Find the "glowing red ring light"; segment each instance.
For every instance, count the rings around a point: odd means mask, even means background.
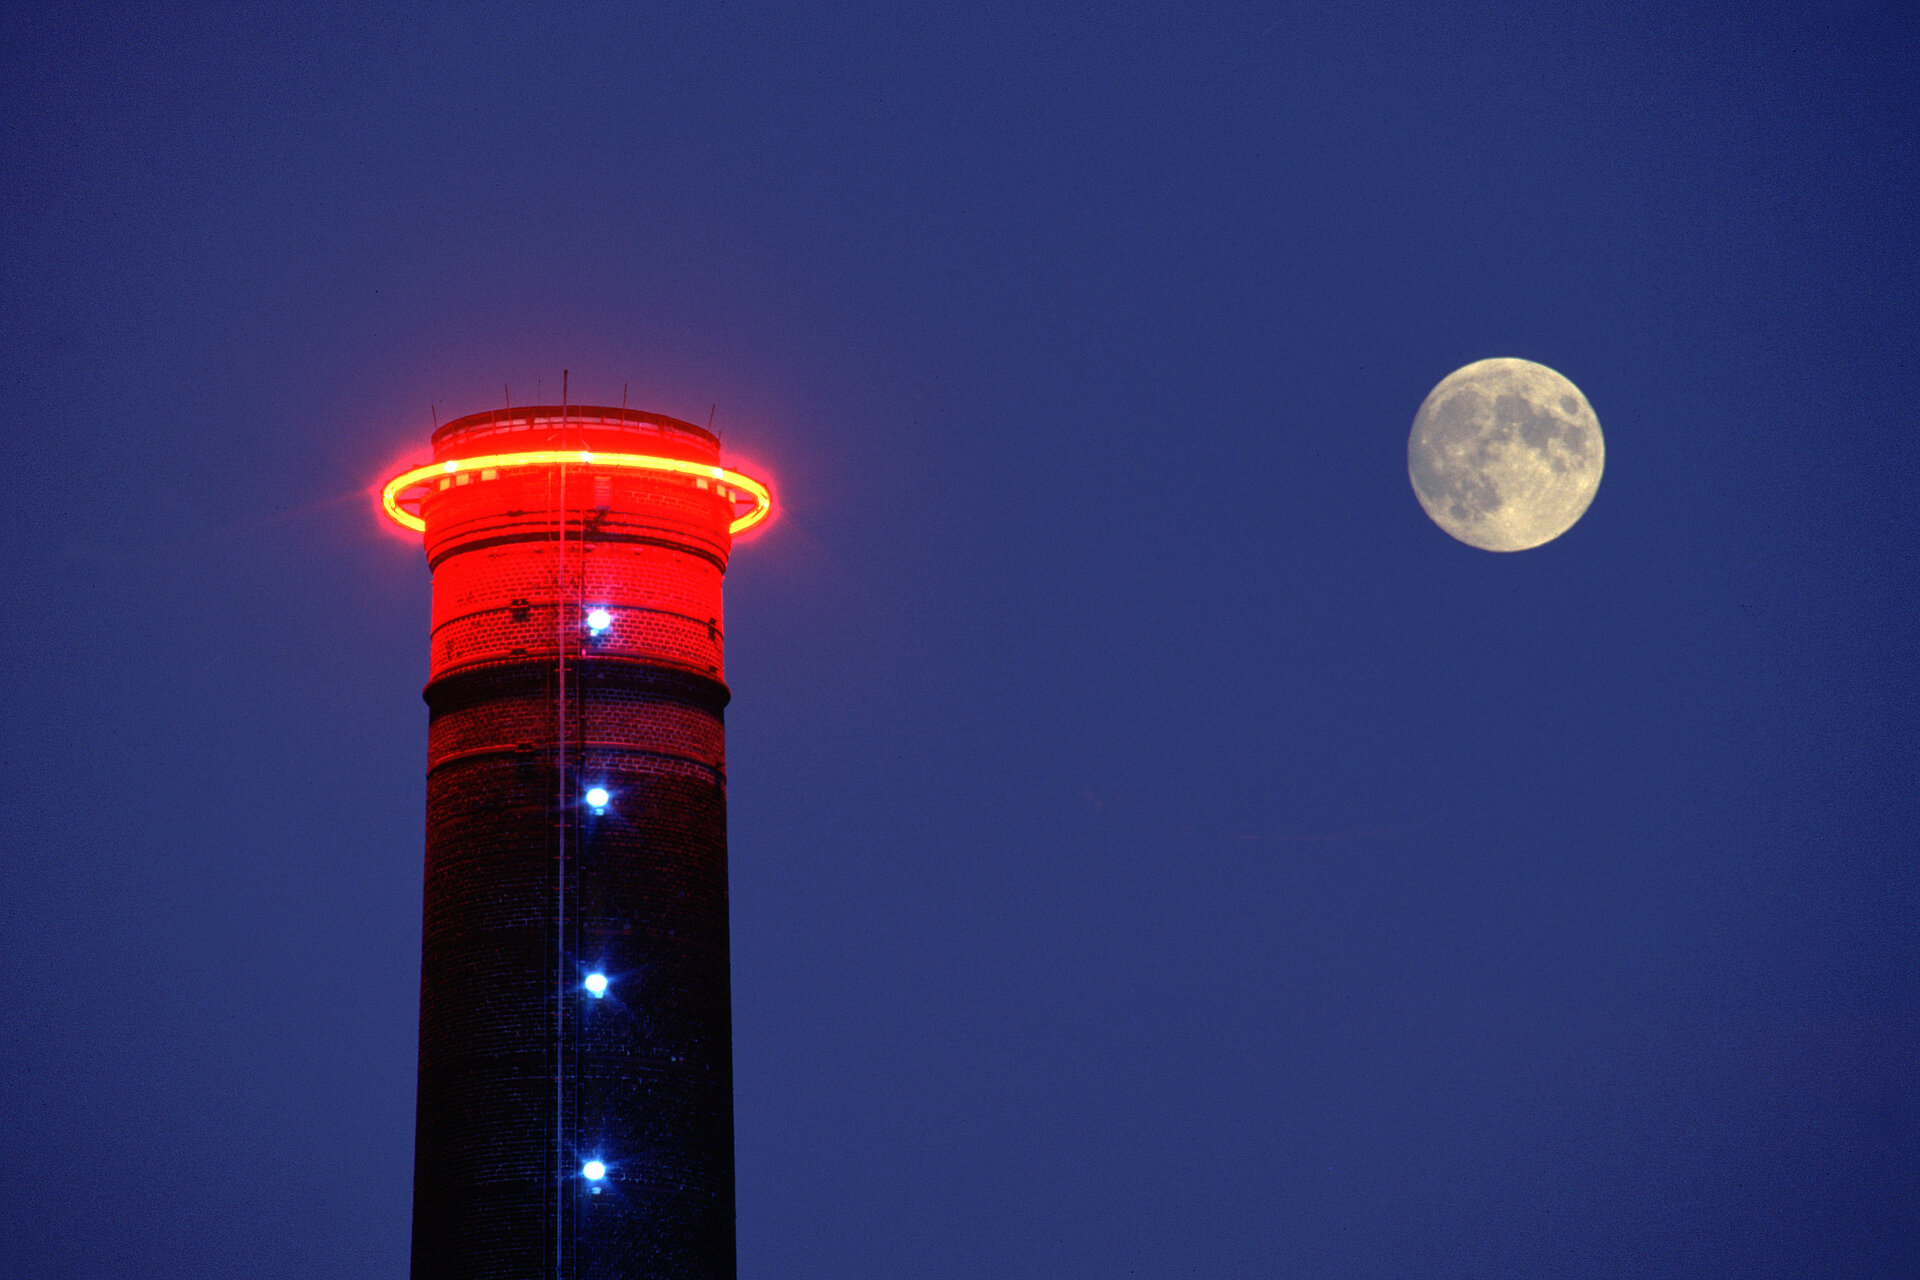
[[[732,520],[729,533],[736,535],[764,521],[771,514],[772,498],[768,486],[743,474],[708,464],[653,456],[572,450],[568,451],[535,451],[448,460],[419,466],[399,474],[385,483],[380,500],[387,516],[406,529],[424,533],[426,521],[400,506],[401,494],[438,476],[484,469],[501,469],[576,464],[594,467],[622,468],[671,473],[717,482],[719,488],[732,491],[736,501],[751,500],[752,509]]]

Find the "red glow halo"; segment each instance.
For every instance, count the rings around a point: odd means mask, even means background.
[[[733,498],[736,512],[729,531],[736,536],[766,520],[772,511],[772,492],[767,485],[744,474],[704,463],[646,455],[575,450],[543,450],[444,460],[414,467],[387,480],[380,493],[381,507],[389,518],[404,529],[424,533],[425,520],[402,504],[417,505],[429,490],[429,481],[451,473],[571,464],[594,468],[635,469],[688,476],[709,481]]]

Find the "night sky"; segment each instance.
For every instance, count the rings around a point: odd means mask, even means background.
[[[5,750],[0,942],[0,1273],[12,1278],[401,1277],[407,1266],[419,967],[429,578],[418,543],[382,529],[369,486],[425,449],[435,418],[569,397],[715,422],[731,461],[777,484],[778,518],[740,544],[728,579],[731,859],[741,1275],[748,1277],[1912,1277],[1920,1271],[1920,663],[1915,228],[1920,222],[1919,20],[1910,4],[653,6],[105,7],[22,3],[4,17]],[[1537,551],[1473,551],[1430,523],[1407,483],[1406,436],[1422,397],[1451,369],[1496,355],[1544,362],[1580,386],[1606,430],[1607,475],[1581,523]]]

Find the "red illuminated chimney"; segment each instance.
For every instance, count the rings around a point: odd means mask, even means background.
[[[416,1280],[584,1280],[589,1277],[734,1277],[735,1265],[725,801],[722,579],[735,533],[767,517],[771,497],[761,483],[721,468],[716,438],[688,422],[624,409],[544,406],[469,415],[434,432],[434,462],[393,478],[382,495],[389,516],[422,533],[433,580],[425,893],[412,1273]]]

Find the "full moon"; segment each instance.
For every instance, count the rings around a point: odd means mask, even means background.
[[[1577,386],[1552,369],[1523,359],[1499,358],[1474,362],[1448,375],[1428,394],[1415,416],[1408,446],[1408,467],[1413,489],[1427,514],[1451,537],[1490,552],[1533,549],[1558,537],[1578,521],[1596,495],[1604,464],[1604,442],[1597,416]]]

